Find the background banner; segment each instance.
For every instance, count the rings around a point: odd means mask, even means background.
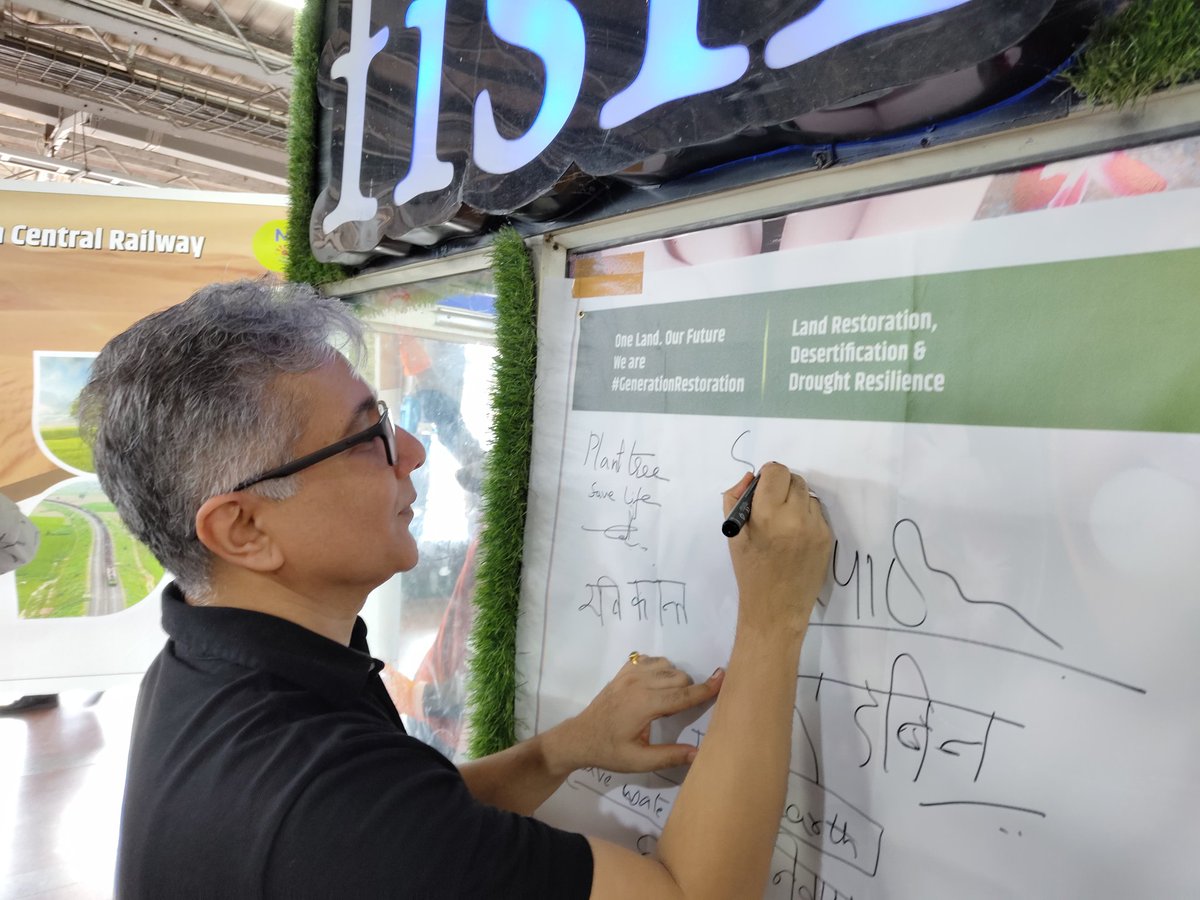
[[[84,186],[0,184],[0,489],[40,528],[41,544],[36,558],[15,572],[0,576],[0,688],[41,692],[72,683],[100,686],[108,679],[139,674],[161,644],[157,604],[139,602],[154,594],[165,573],[150,553],[127,532],[92,474],[91,454],[79,436],[75,404],[96,353],[113,336],[144,316],[185,299],[197,288],[214,281],[261,277],[282,271],[286,245],[286,197],[169,191],[144,192]]]

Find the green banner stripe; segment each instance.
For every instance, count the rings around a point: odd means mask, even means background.
[[[1186,432],[1200,432],[1200,355],[1194,346],[1200,333],[1200,249],[921,276],[588,312],[581,327],[574,408],[591,410]]]

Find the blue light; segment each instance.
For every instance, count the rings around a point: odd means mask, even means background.
[[[550,144],[565,124],[577,100],[583,79],[586,50],[583,23],[576,8],[566,0],[487,0],[487,18],[495,34],[507,43],[528,49],[543,60],[546,75],[545,92],[542,104],[532,125],[522,136],[512,139],[503,137],[497,129],[490,91],[484,90],[477,96],[474,110],[473,155],[476,165],[485,172],[502,174],[514,171],[539,156]]]
[[[396,185],[393,191],[393,203],[400,205],[421,194],[442,189],[451,183],[454,172],[452,163],[438,158],[436,144],[439,118],[446,8],[446,0],[416,0],[407,9],[405,25],[420,30],[420,46],[417,71],[416,98],[414,113],[412,154],[409,171]]]
[[[609,99],[600,110],[599,123],[602,130],[615,128],[667,102],[718,89],[735,82],[749,67],[749,50],[743,45],[732,45],[720,48],[706,48],[700,44],[697,35],[699,0],[649,0],[647,43],[642,66],[635,80],[626,88]]]
[[[778,31],[768,42],[765,49],[765,62],[771,69],[782,69],[812,57],[856,37],[887,27],[964,5],[973,0],[827,0],[799,19]]]

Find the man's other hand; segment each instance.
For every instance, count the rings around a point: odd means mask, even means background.
[[[650,744],[651,723],[657,719],[675,714],[709,701],[718,695],[725,673],[720,668],[705,681],[697,684],[685,673],[674,667],[668,659],[638,654],[623,667],[581,713],[547,733],[547,755],[553,759],[552,765],[571,771],[591,765],[617,772],[647,772],[691,763],[696,754],[697,746],[686,744]]]

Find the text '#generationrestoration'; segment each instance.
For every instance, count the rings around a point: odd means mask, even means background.
[[[611,391],[616,392],[685,393],[741,393],[745,391],[745,378],[725,374],[718,376],[661,376],[648,377],[614,376],[611,382]]]

